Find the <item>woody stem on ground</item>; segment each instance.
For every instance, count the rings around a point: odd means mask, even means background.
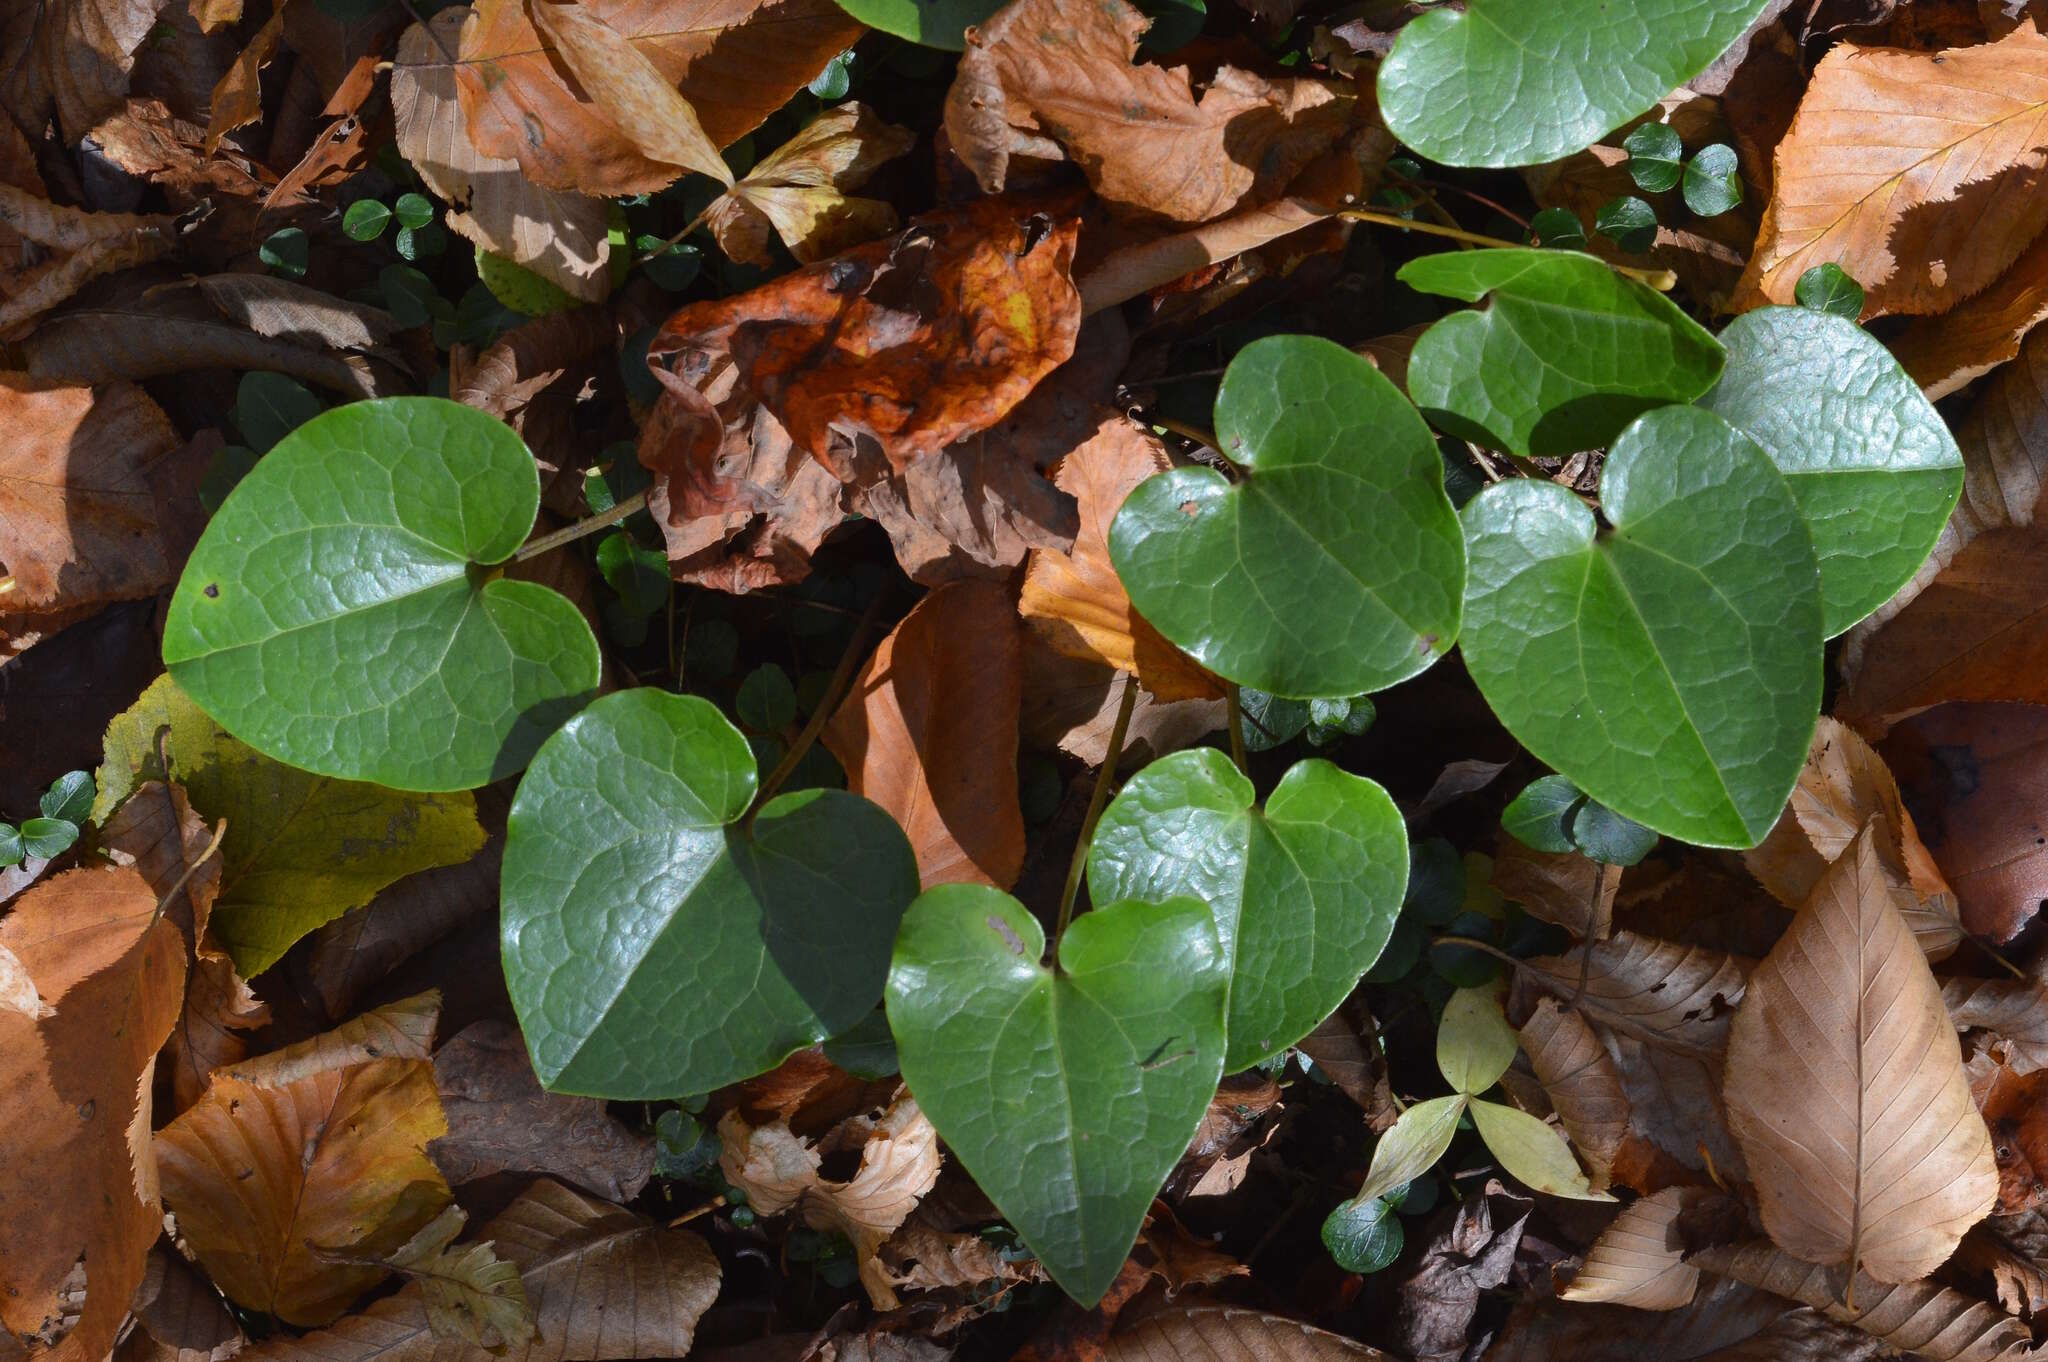
[[[1347,209],[1335,215],[1349,220],[1399,228],[1481,246],[1520,249],[1526,248],[1527,244],[1471,232],[1458,228],[1407,219],[1391,214],[1361,209]],[[1674,271],[1645,269],[1621,265],[1609,265],[1616,271],[1634,278],[1661,292],[1666,292],[1675,287],[1677,281]]]
[[[647,493],[643,491],[615,505],[609,510],[587,519],[576,522],[526,542],[513,556],[512,562],[524,562],[563,545],[621,522],[646,507]]]
[[[817,739],[842,699],[865,652],[865,645],[879,617],[884,594],[879,591],[863,613],[816,707],[796,739],[763,781],[742,822],[742,830],[749,834],[760,809],[773,797]]]
[[[1106,802],[1135,704],[1137,685],[1136,676],[1128,676],[1103,761],[1098,771],[1090,802],[1071,860],[1060,903],[1053,940],[1054,956],[1057,960],[1058,945],[1071,918],[1093,833]]]

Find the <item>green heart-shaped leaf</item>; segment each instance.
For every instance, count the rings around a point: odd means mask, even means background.
[[[1712,63],[1766,8],[1767,0],[1469,0],[1422,14],[1403,28],[1378,76],[1379,104],[1387,125],[1403,143],[1433,161],[1462,166],[1520,166],[1557,160],[1583,149],[1637,115]]]
[[[1352,696],[1386,687],[1424,670],[1454,644],[1459,628],[1464,555],[1434,439],[1413,406],[1373,364],[1331,342],[1301,335],[1255,341],[1234,357],[1222,381],[1215,412],[1218,440],[1242,475],[1235,485],[1216,469],[1192,466],[1157,474],[1134,489],[1112,524],[1108,545],[1116,571],[1141,615],[1181,649],[1230,680],[1284,697]]]
[[[409,397],[354,403],[311,419],[280,441],[232,491],[199,539],[169,608],[162,655],[181,688],[235,737],[277,759],[318,773],[416,791],[476,787],[520,770],[545,736],[584,703],[600,679],[598,645],[577,608],[558,593],[533,583],[495,578],[485,568],[509,558],[531,531],[540,500],[537,467],[516,433],[482,412],[441,399]]]
[[[1060,1286],[1077,1301],[1092,1307],[1116,1278],[1152,1199],[1196,1132],[1223,1070],[1228,968],[1208,909],[1192,899],[1114,904],[1080,916],[1060,941],[1057,972],[1040,964],[1044,935],[1035,918],[1012,897],[985,886],[951,885],[924,892],[905,915],[888,981],[887,1010],[905,1081],[947,1144]]]
[[[1963,458],[1943,419],[1885,347],[1852,321],[1804,307],[1766,307],[1743,315],[1721,333],[1729,361],[1718,385],[1700,402],[1757,441],[1785,475],[1810,530],[1820,565],[1827,637],[1841,633],[1889,599],[1920,567],[1947,521],[1963,486]]]
[[[1725,363],[1721,344],[1664,296],[1589,255],[1563,251],[1507,248],[1431,254],[1404,265],[1397,277],[1419,291],[1475,302],[1491,294],[1487,308],[1453,313],[1422,334],[1409,360],[1408,387],[1417,404],[1445,429],[1488,446],[1524,455],[1562,455],[1606,445],[1632,419],[1653,407],[1696,399],[1711,387]]]
[[[1088,856],[1089,891],[1098,902],[1193,897],[1209,905],[1232,976],[1225,1069],[1235,1073],[1283,1052],[1331,1014],[1379,957],[1392,930],[1407,884],[1408,854],[1404,822],[1388,794],[1376,783],[1314,758],[1293,765],[1260,809],[1251,782],[1214,748],[1192,748],[1152,763],[1134,776],[1102,814]]]
[[[1595,516],[1572,492],[1554,483],[1521,478],[1486,488],[1463,512],[1472,560],[1462,650],[1471,675],[1503,723],[1532,753],[1612,810],[1667,835],[1709,846],[1751,847],[1771,828],[1797,778],[1818,712],[1821,682],[1821,596],[1812,543],[1786,480],[1751,439],[1699,408],[1665,407],[1638,420],[1612,445],[1603,474],[1600,505],[1614,532],[1597,536]]]
[[[770,799],[748,829],[739,824],[757,790],[756,766],[747,741],[707,700],[638,688],[601,698],[545,741],[523,778],[510,813],[502,876],[501,942],[505,977],[539,1078],[552,1090],[610,1098],[651,1099],[703,1092],[770,1069],[796,1050],[850,1029],[880,1000],[898,922],[919,888],[914,856],[902,831],[880,807],[845,791],[811,790]]]
[[[965,47],[965,30],[987,20],[1002,7],[1002,0],[838,0],[840,7],[870,27],[920,45],[958,52]]]

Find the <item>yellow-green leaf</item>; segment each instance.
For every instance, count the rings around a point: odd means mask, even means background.
[[[1469,1098],[1462,1093],[1423,1101],[1408,1107],[1379,1141],[1365,1181],[1356,1199],[1363,1202],[1403,1187],[1434,1164],[1448,1148]]]
[[[1507,1022],[1495,989],[1489,986],[1460,989],[1447,1001],[1438,1032],[1437,1054],[1439,1067],[1447,1081],[1460,1093],[1475,1094],[1493,1086],[1512,1063],[1519,1047],[1517,1035]]]
[[[1561,1133],[1530,1114],[1498,1103],[1474,1100],[1471,1104],[1474,1123],[1482,1139],[1507,1172],[1533,1190],[1556,1196],[1582,1200],[1614,1201],[1613,1195],[1593,1190]]]

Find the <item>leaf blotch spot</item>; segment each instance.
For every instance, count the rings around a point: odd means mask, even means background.
[[[1184,514],[1190,517],[1199,516],[1200,510],[1198,503],[1193,500],[1186,500],[1179,504],[1179,510]]]
[[[209,599],[217,599],[220,593],[218,584],[210,583],[203,590],[204,596]]]
[[[987,924],[1001,937],[1009,950],[1021,958],[1025,953],[1024,943],[1007,921],[996,915],[991,914],[986,919]]]

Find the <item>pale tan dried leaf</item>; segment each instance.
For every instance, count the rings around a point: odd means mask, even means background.
[[[455,70],[446,62],[443,49],[456,49],[471,9],[460,5],[433,15],[430,31],[415,23],[402,35],[390,80],[397,146],[432,191],[450,204],[448,227],[484,249],[503,256],[586,302],[603,301],[609,290],[609,239],[605,204],[586,195],[549,189],[527,179],[516,160],[485,155],[474,146],[458,94]]]
[[[258,120],[262,114],[261,70],[275,55],[283,39],[285,4],[278,3],[269,19],[243,49],[217,83],[212,93],[209,122],[203,149],[208,156],[212,156],[228,133]]]
[[[27,969],[10,949],[0,944],[0,1011],[17,1013],[32,1020],[45,1018],[54,1015],[54,1009],[40,997]]]
[[[1605,866],[1576,851],[1555,853],[1537,850],[1504,833],[1499,842],[1490,873],[1491,886],[1507,899],[1519,904],[1533,916],[1562,927],[1581,938],[1604,939],[1611,934],[1614,897],[1620,882],[1619,867]]]
[[[2048,39],[2028,25],[1997,42],[1931,54],[1837,45],[1818,65],[1788,135],[1776,149],[1774,193],[1736,299],[1737,308],[1793,301],[1794,286],[1806,268],[1835,262],[1867,289],[1865,315],[1941,313],[1994,282],[2048,225],[2048,196],[2041,193],[2043,164],[2048,161]]]
[[[23,276],[16,291],[0,305],[0,334],[4,334],[54,308],[96,277],[143,264],[169,254],[175,240],[167,233],[147,230],[132,236],[102,238],[69,255],[56,258]]]
[[[399,329],[395,318],[382,308],[342,298],[274,275],[250,273],[223,273],[197,278],[189,284],[230,322],[263,336],[284,339],[303,346],[372,351],[390,341]]]
[[[2026,336],[2048,317],[2048,233],[2042,234],[1994,284],[1942,316],[1916,321],[1890,345],[1895,357],[1931,400],[1948,396],[2017,355]]]
[[[2031,979],[1988,979],[1950,978],[1942,981],[1942,995],[1953,1025],[1960,1031],[1981,1030],[1989,1032],[2003,1048],[2006,1065],[2022,1076],[2048,1067],[2048,986]]]
[[[1730,1125],[1755,1181],[1764,1225],[1776,1244],[1811,1262],[1843,1265],[1885,1281],[1908,1281],[1928,1274],[1951,1254],[1965,1231],[1992,1210],[1999,1181],[1989,1133],[1970,1096],[1960,1050],[1936,983],[1901,914],[1913,896],[1883,865],[1875,821],[1826,873],[1779,943],[1754,972],[1730,1030],[1724,1093]]]
[[[1034,1259],[1017,1260],[1000,1252],[990,1239],[978,1233],[939,1230],[912,1222],[890,1236],[880,1251],[883,1263],[890,1273],[892,1286],[916,1290],[978,1287],[985,1283],[1011,1284],[1045,1279],[1042,1266]]]
[[[1520,1042],[1573,1145],[1591,1168],[1593,1189],[1606,1190],[1614,1161],[1629,1131],[1630,1108],[1617,1070],[1589,1024],[1576,1012],[1562,1009],[1554,999],[1541,998],[1527,1023],[1519,1031]]]
[[[381,1059],[428,1059],[442,1001],[438,990],[429,990],[353,1017],[334,1029],[285,1048],[242,1061],[223,1071],[225,1075],[244,1083],[261,1086],[283,1086],[311,1076]]]
[[[1389,1355],[1347,1338],[1292,1320],[1255,1311],[1215,1306],[1195,1305],[1165,1309],[1111,1335],[1104,1347],[1105,1362],[1391,1362]]]
[[[1803,1262],[1763,1241],[1736,1246],[1711,1248],[1694,1255],[1690,1261],[1698,1267],[1802,1303],[1875,1336],[1897,1350],[1934,1362],[2012,1362],[2032,1354],[2032,1337],[2024,1324],[1977,1299],[1925,1280],[1892,1286],[1864,1274],[1854,1280],[1853,1305],[1845,1304],[1841,1271]]]
[[[916,138],[910,131],[886,123],[855,101],[829,108],[759,163],[707,210],[707,222],[725,253],[737,262],[768,265],[767,234],[772,229],[799,262],[808,263],[888,233],[898,224],[894,210],[882,201],[849,197],[847,192],[862,185],[882,163],[908,152]]]
[[[743,1189],[756,1213],[773,1216],[796,1208],[812,1228],[845,1234],[853,1245],[862,1281],[877,1309],[896,1309],[892,1275],[877,1256],[879,1248],[904,1221],[937,1180],[940,1162],[936,1131],[905,1089],[873,1123],[855,1117],[841,1131],[848,1144],[858,1139],[862,1159],[853,1177],[844,1183],[825,1179],[819,1174],[822,1158],[816,1147],[797,1138],[783,1122],[751,1127],[736,1111],[720,1120],[721,1166],[728,1181]]]
[[[1526,971],[1547,990],[1567,999],[1577,997],[1577,1006],[1595,1021],[1651,1043],[1701,1052],[1717,1052],[1726,1040],[1730,1017],[1742,999],[1751,962],[1724,952],[1672,943],[1624,931],[1567,956],[1539,957],[1525,962]]]
[[[60,251],[74,252],[110,239],[124,239],[146,232],[161,232],[173,223],[171,216],[96,212],[52,203],[39,194],[0,181],[0,226],[5,226],[23,238]]]
[[[721,1273],[717,1258],[697,1234],[652,1224],[626,1211],[542,1179],[479,1232],[507,1260],[519,1266],[522,1286],[535,1315],[536,1337],[527,1346],[508,1351],[505,1362],[622,1362],[626,1359],[683,1359],[690,1354],[696,1325],[717,1295]],[[296,1338],[281,1332],[243,1352],[245,1362],[477,1362],[475,1345],[445,1341],[434,1334],[419,1287],[412,1284],[323,1330]]]
[[[1697,1204],[1712,1194],[1699,1189],[1673,1187],[1638,1200],[1621,1210],[1590,1248],[1575,1278],[1558,1293],[1564,1299],[1582,1302],[1602,1302],[1649,1310],[1674,1310],[1691,1303],[1698,1283],[1699,1269],[1684,1261],[1684,1246],[1678,1235],[1678,1220],[1689,1205]]]

